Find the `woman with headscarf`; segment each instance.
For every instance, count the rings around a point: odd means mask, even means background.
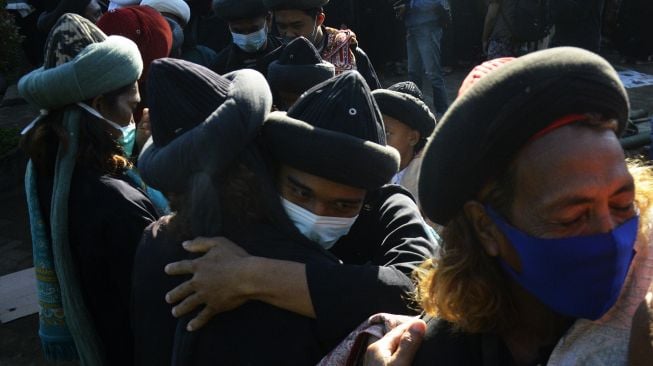
[[[30,158],[26,175],[26,187],[41,311],[40,333],[47,359],[80,358],[83,365],[121,364],[132,364],[132,339],[128,315],[133,256],[144,227],[158,217],[157,211],[143,191],[133,185],[124,173],[132,165],[125,155],[124,128],[133,120],[132,113],[140,98],[136,82],[142,71],[141,57],[135,44],[126,38],[115,36],[107,37],[90,23],[74,24],[78,18],[64,18],[74,25],[59,34],[53,30],[46,51],[46,65],[22,77],[18,86],[19,92],[27,101],[41,109],[42,116],[25,132],[23,147]]]

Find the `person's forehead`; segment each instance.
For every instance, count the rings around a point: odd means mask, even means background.
[[[259,16],[250,18],[242,19],[231,20],[228,22],[230,27],[244,27],[257,26],[263,24],[266,20],[264,15]]]
[[[282,173],[282,179],[286,179],[289,184],[298,184],[304,188],[310,189],[315,196],[328,200],[336,200],[341,199],[345,200],[362,199],[366,191],[363,189],[342,184],[292,167],[284,164],[281,169]]]
[[[396,118],[383,114],[382,116],[384,125],[387,129],[388,127],[393,128],[399,128],[410,129],[410,126],[409,126],[400,120]]]
[[[275,21],[278,23],[283,23],[285,24],[297,22],[304,22],[312,20],[304,11],[296,9],[290,9],[288,10],[278,10],[274,12]]]
[[[574,124],[557,129],[525,146],[518,154],[514,161],[516,169],[516,190],[527,193],[516,197],[534,197],[543,202],[555,200],[556,197],[570,193],[576,193],[589,195],[602,190],[609,190],[625,183],[631,178],[628,172],[623,151],[613,130],[590,127]]]

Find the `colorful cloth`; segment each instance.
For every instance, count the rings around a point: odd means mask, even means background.
[[[341,30],[329,27],[325,27],[325,37],[327,37],[326,45],[321,52],[321,57],[326,61],[334,65],[336,72],[336,76],[346,71],[357,70],[356,62],[356,58],[353,51],[358,45],[354,32],[350,30]]]
[[[90,314],[85,306],[69,243],[68,226],[68,200],[72,175],[74,168],[78,145],[79,123],[81,111],[73,107],[65,110],[63,120],[63,126],[66,130],[69,138],[66,148],[60,146],[56,160],[50,217],[50,240],[43,221],[36,192],[36,178],[30,163],[26,176],[26,192],[28,192],[28,209],[32,234],[34,263],[37,276],[37,285],[40,309],[40,325],[39,334],[41,338],[46,359],[55,361],[79,358],[82,365],[103,365],[102,344],[94,328]]]
[[[379,339],[397,326],[409,321],[415,317],[382,313],[372,315],[372,316],[360,325],[353,331],[332,351],[328,354],[319,362],[317,366],[344,366],[355,365],[366,349],[370,336]]]

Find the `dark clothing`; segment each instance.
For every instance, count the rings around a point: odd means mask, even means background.
[[[72,178],[69,200],[69,239],[77,269],[84,301],[94,321],[96,329],[106,352],[108,365],[131,365],[133,357],[133,339],[129,320],[131,280],[134,253],[143,233],[143,229],[158,218],[156,210],[143,191],[132,186],[126,177],[108,175],[82,168],[76,168]],[[52,188],[52,180],[39,179],[39,198],[44,212],[50,212]]]
[[[406,291],[412,290],[411,272],[426,259],[434,256],[434,243],[430,242],[422,216],[407,190],[397,185],[389,185],[369,194],[358,218],[348,234],[337,242],[330,251],[346,264],[325,265],[320,263],[306,265],[308,283],[317,318],[317,325],[334,345],[370,315],[381,312],[388,312],[392,309],[401,309],[405,307]]]
[[[186,354],[175,357],[177,361],[171,363],[182,365],[264,365],[313,365],[330,349],[322,341],[314,320],[258,301],[250,301],[234,310],[219,314],[197,333],[190,335],[194,339]],[[170,364],[174,349],[179,349],[179,343],[187,341],[184,336],[174,335],[179,322],[171,316],[171,306],[164,302],[164,295],[187,278],[167,276],[163,270],[165,265],[188,257],[173,233],[166,226],[164,218],[146,229],[145,235],[136,255],[137,268],[134,277],[134,289],[133,325],[136,342],[136,365],[161,365]],[[299,238],[295,241],[288,240],[288,235],[268,225],[258,224],[236,234],[224,233],[252,255],[308,263],[337,263],[337,259],[324,253],[320,248],[309,246]]]
[[[552,0],[551,3],[553,16],[555,27],[555,32],[551,40],[550,47],[567,46],[572,46],[586,49],[593,52],[598,53],[600,49],[601,37],[601,30],[604,0]]]
[[[266,47],[255,53],[249,53],[244,51],[232,42],[218,53],[217,60],[213,71],[221,75],[237,70],[248,68],[258,71],[264,75],[267,75],[268,65],[279,57],[282,44],[280,40],[272,35],[268,35]]]
[[[613,38],[614,43],[621,55],[632,60],[641,60],[648,61],[653,53],[653,38],[650,32],[644,30],[650,28],[650,21],[653,17],[653,2],[646,0],[623,0],[618,11],[617,28]]]
[[[177,238],[167,230],[165,219],[149,227],[136,255],[133,316],[136,341],[136,363],[140,365],[168,364],[171,357],[175,359],[172,364],[206,365],[220,364],[231,365],[314,365],[358,324],[374,313],[380,311],[404,313],[411,310],[402,299],[413,287],[408,274],[415,264],[431,255],[433,245],[428,241],[425,227],[415,219],[419,213],[402,188],[390,187],[370,196],[364,210],[349,234],[338,242],[331,253],[302,236],[290,222],[271,224],[258,223],[235,231],[225,230],[225,235],[253,255],[306,263],[309,286],[318,319],[311,319],[261,302],[251,301],[234,310],[217,315],[201,331],[189,337],[194,338],[190,347],[185,347],[185,355],[173,355],[173,349],[178,350],[180,344],[188,340],[188,333],[180,335],[177,322],[170,314],[171,307],[163,301],[165,293],[186,279],[166,277],[162,269],[167,263],[188,257]],[[346,264],[342,264],[335,255],[342,255]]]
[[[397,19],[391,2],[383,0],[360,0],[355,2],[357,9],[357,19],[359,20],[355,27],[357,38],[364,45],[369,58],[373,61],[375,68],[379,73],[384,74],[384,67],[386,62],[391,61],[400,61],[406,57],[405,48],[405,34],[403,22]],[[329,19],[332,14],[329,12]]]
[[[511,353],[498,336],[490,334],[475,334],[465,333],[454,330],[452,324],[440,319],[430,318],[425,320],[427,324],[427,329],[422,343],[413,361],[413,366],[449,366],[505,366],[514,365]]]
[[[452,324],[441,319],[426,317],[427,329],[421,345],[411,365],[416,366],[506,366],[515,365],[511,352],[498,335],[489,333],[473,334],[454,330]],[[538,358],[528,365],[546,365],[555,345],[549,347],[545,347],[540,350]]]

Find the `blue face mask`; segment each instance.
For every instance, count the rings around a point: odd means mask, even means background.
[[[113,127],[121,132],[121,136],[117,140],[118,144],[122,147],[126,157],[131,157],[133,152],[133,148],[135,144],[136,136],[136,126],[133,120],[126,126],[121,126],[113,121],[109,120],[103,116],[96,110],[89,106],[81,102],[76,104],[97,118],[98,118],[103,120]]]
[[[258,51],[264,47],[266,43],[267,39],[267,27],[265,24],[260,30],[252,33],[247,34],[243,34],[232,32],[231,31],[233,43],[235,44],[242,50],[249,53],[254,53]]]
[[[488,212],[497,226],[510,242],[519,256],[521,265],[521,272],[517,272],[500,258],[500,263],[507,274],[529,292],[554,311],[565,316],[595,320],[603,316],[615,303],[621,291],[634,255],[634,245],[637,237],[639,216],[634,216],[610,232],[596,235],[549,239],[532,237],[509,224],[488,206]]]
[[[136,138],[136,127],[133,121],[128,125],[120,128],[122,135],[117,141],[122,147],[125,153],[126,158],[132,156]]]

